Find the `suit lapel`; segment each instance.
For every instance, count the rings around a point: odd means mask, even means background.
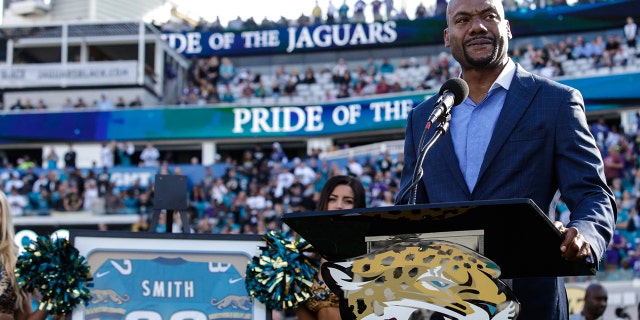
[[[522,116],[530,105],[537,91],[539,85],[535,83],[530,73],[526,71],[518,64],[516,66],[516,72],[512,81],[503,106],[497,121],[480,170],[477,184],[481,183],[484,174],[501,148],[513,131]]]
[[[433,149],[427,156],[432,155],[431,161],[425,161],[425,163],[430,162],[448,164],[444,166],[438,166],[436,170],[447,170],[450,172],[451,176],[460,189],[458,190],[464,190],[464,198],[469,198],[470,192],[468,189],[466,182],[460,168],[459,162],[453,146],[453,140],[451,134],[447,132],[434,144]],[[446,185],[452,185],[453,181],[446,181]],[[435,132],[435,128],[429,129]],[[430,133],[431,137],[435,133]],[[448,189],[452,192],[454,190]],[[427,171],[429,168],[425,168]]]
[[[457,183],[461,189],[465,191],[465,197],[469,198],[470,190],[469,190],[461,170],[458,159],[455,153],[453,145],[453,140],[451,134],[445,134],[443,138],[445,141],[443,145],[445,149],[443,150],[445,164],[446,163],[456,164],[452,166],[447,166],[449,170],[451,170],[452,175]]]

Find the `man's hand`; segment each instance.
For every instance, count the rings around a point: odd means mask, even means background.
[[[560,250],[564,259],[571,261],[585,259],[591,256],[590,244],[586,240],[579,232],[579,231],[576,227],[565,228],[561,222],[555,220],[554,224],[560,232],[562,236],[563,240],[560,246]]]

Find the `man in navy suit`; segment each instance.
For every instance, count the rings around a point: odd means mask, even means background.
[[[558,191],[571,212],[571,220],[565,227],[559,222],[554,222],[563,237],[559,253],[567,260],[585,260],[596,265],[602,258],[614,230],[615,218],[615,199],[605,181],[602,158],[587,124],[583,98],[578,90],[532,74],[513,62],[508,56],[508,43],[512,35],[500,0],[450,0],[447,10],[447,27],[444,31],[444,42],[460,65],[462,70],[460,77],[469,85],[469,97],[452,109],[449,131],[438,140],[428,152],[423,165],[423,177],[418,185],[416,203],[436,203],[495,199],[530,198],[542,209],[551,212],[554,197]],[[511,282],[512,290],[521,303],[519,319],[545,320],[568,319],[568,306],[566,292],[562,278],[517,278]],[[428,118],[438,97],[433,97],[418,106],[409,114],[406,130],[404,154],[405,162],[397,204],[407,204],[407,197],[401,198],[410,184],[421,146],[419,145]],[[424,142],[434,135],[437,125],[432,125]],[[528,250],[519,247],[514,243],[514,250]]]

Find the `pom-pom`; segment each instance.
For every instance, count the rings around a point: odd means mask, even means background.
[[[91,277],[90,268],[85,259],[69,241],[63,238],[52,240],[47,237],[42,236],[31,242],[33,246],[25,246],[25,250],[18,258],[15,272],[19,286],[31,292],[36,288],[40,293],[42,302],[38,308],[50,314],[58,315],[69,314],[80,303],[87,305],[92,296],[89,289]]]
[[[249,295],[263,303],[270,309],[279,310],[294,308],[308,299],[311,295],[310,290],[313,284],[313,279],[318,272],[319,260],[307,256],[314,251],[312,247],[306,240],[298,236],[291,240],[287,239],[282,232],[271,231],[263,236],[267,246],[262,249],[262,253],[258,256],[253,257],[252,262],[247,266],[245,283]]]

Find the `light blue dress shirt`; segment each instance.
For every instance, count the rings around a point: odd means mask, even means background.
[[[503,107],[507,92],[510,86],[513,77],[515,73],[515,63],[510,60],[491,87],[485,99],[478,104],[475,103],[469,98],[459,105],[453,108],[451,112],[450,128],[455,152],[458,159],[459,165],[470,192],[472,192],[476,184],[482,163],[499,115]]]

